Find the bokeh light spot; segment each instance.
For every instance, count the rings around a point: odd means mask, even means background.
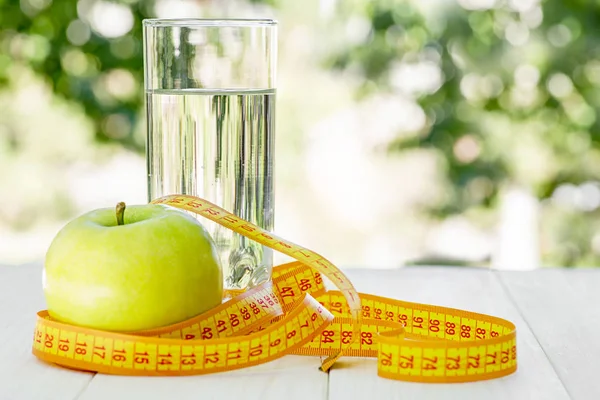
[[[566,75],[562,73],[554,73],[549,79],[547,85],[549,91],[551,95],[557,98],[564,98],[570,95],[573,91],[573,84],[570,78]]]
[[[508,42],[514,46],[517,47],[521,46],[527,43],[529,39],[529,29],[525,23],[519,22],[511,22],[507,24],[505,31],[505,37]]]
[[[592,60],[585,64],[584,69],[584,73],[588,81],[596,86],[600,85],[600,60]]]
[[[534,7],[539,4],[539,0],[509,0],[508,3],[510,8],[516,11],[521,12],[526,12],[533,8]]]
[[[61,58],[61,64],[63,68],[68,74],[76,76],[81,76],[85,74],[88,69],[89,65],[86,55],[82,52],[76,49],[72,49],[65,52]]]
[[[131,129],[131,124],[129,120],[125,115],[121,114],[111,114],[103,120],[102,126],[106,134],[110,137],[116,139],[121,139],[126,137],[129,133]]]
[[[458,2],[464,9],[471,10],[483,10],[490,9],[494,7],[496,3],[496,0],[459,0]]]
[[[182,18],[199,17],[202,10],[202,2],[175,0],[157,0],[154,6],[155,15],[159,18]]]
[[[127,100],[136,95],[137,85],[132,73],[124,69],[116,69],[110,71],[104,76],[104,80],[106,87],[108,93],[114,97],[121,100]]]
[[[540,75],[539,70],[534,66],[527,64],[523,64],[518,66],[515,70],[514,75],[515,84],[520,87],[528,89],[532,89],[536,87],[539,81]]]
[[[348,19],[345,30],[347,37],[350,43],[357,44],[366,41],[368,37],[371,30],[371,21],[363,17],[355,16]]]
[[[393,67],[390,73],[390,79],[392,86],[401,92],[410,95],[433,93],[439,89],[443,82],[443,77],[442,72],[437,63],[430,61],[424,61],[416,63],[399,63]]]
[[[86,43],[90,39],[91,33],[90,27],[84,22],[78,19],[71,22],[68,26],[66,32],[66,36],[70,43],[76,46],[80,46]]]
[[[542,24],[543,20],[543,12],[541,6],[538,5],[524,12],[521,12],[521,19],[530,29],[534,29],[538,27]]]
[[[568,27],[562,24],[558,24],[553,26],[548,29],[547,34],[548,41],[554,46],[559,48],[564,47],[569,44],[572,39],[572,34]]]
[[[455,157],[461,162],[466,164],[472,162],[479,157],[481,151],[481,147],[478,140],[472,135],[468,134],[458,139],[455,143],[453,149]]]
[[[93,30],[102,36],[109,38],[115,38],[120,37],[128,33],[133,27],[134,21],[134,17],[129,7],[121,4],[98,1],[92,6],[89,17]]]
[[[21,0],[20,5],[21,11],[25,14],[31,17],[35,16],[39,12],[48,7],[52,2],[52,0]]]

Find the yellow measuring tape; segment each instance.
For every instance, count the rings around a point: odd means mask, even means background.
[[[348,278],[334,265],[319,254],[285,240],[250,223],[203,199],[185,195],[172,195],[153,200],[154,204],[165,204],[196,213],[249,238],[292,257],[298,261],[274,267],[271,280],[242,293],[231,292],[220,306],[194,318],[166,327],[124,334],[90,329],[62,323],[51,319],[47,311],[39,311],[33,339],[33,354],[42,360],[71,368],[110,374],[131,375],[193,375],[232,370],[268,362],[288,354],[327,356],[320,368],[327,372],[341,356],[378,357],[378,376],[392,379],[420,382],[467,382],[501,377],[513,373],[517,369],[516,330],[513,323],[497,317],[444,307],[408,302],[357,292]],[[339,290],[327,291],[322,277],[329,279]]]

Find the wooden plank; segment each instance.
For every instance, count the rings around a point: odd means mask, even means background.
[[[559,269],[549,269],[540,271],[523,273],[503,272],[499,274],[509,293],[519,305],[523,316],[529,325],[566,388],[573,399],[585,399],[600,398],[600,343],[599,339],[600,325],[600,314],[598,310],[600,303],[600,271],[592,269],[569,270]]]
[[[80,400],[127,400],[140,397],[145,400],[174,399],[182,400],[213,399],[223,399],[300,400],[313,399],[318,400],[327,398],[328,374],[318,371],[319,359],[315,357],[287,356],[269,363],[241,370],[201,376],[155,378],[157,377],[123,377],[102,375],[98,374],[80,397]]]
[[[35,321],[36,312],[45,308],[41,282],[41,265],[29,265],[25,266],[4,268],[0,275],[0,361],[0,399],[33,399],[64,400],[75,399],[91,380],[94,374],[67,370],[39,362],[31,353],[32,337]]]
[[[514,322],[517,326],[518,355],[519,369],[514,375],[498,379],[473,383],[453,384],[425,384],[402,382],[377,377],[375,360],[344,358],[342,363],[330,372],[329,399],[334,400],[361,399],[377,398],[382,399],[503,399],[521,399],[525,398],[548,399],[569,399],[568,395],[534,336],[507,295],[493,272],[468,268],[430,267],[378,271],[370,270],[350,270],[346,271],[359,291],[405,300],[458,308],[504,317]]]

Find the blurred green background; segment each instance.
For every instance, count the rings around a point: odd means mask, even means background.
[[[41,259],[54,234],[69,219],[92,208],[111,206],[121,199],[130,203],[147,202],[144,152],[145,132],[141,30],[141,20],[147,17],[274,18],[280,21],[276,144],[276,232],[321,253],[343,266],[395,267],[410,264],[467,264],[519,270],[550,266],[600,266],[600,122],[596,114],[600,103],[600,2],[580,0],[310,0],[306,1],[62,0],[0,0],[0,263],[17,264]]]

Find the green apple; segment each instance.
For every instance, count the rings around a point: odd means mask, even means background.
[[[89,212],[67,223],[57,234],[47,251],[43,274],[43,289],[50,317],[60,321],[91,328],[123,332],[155,328],[182,321],[202,313],[222,303],[222,270],[214,242],[202,224],[190,215],[173,207],[153,204],[129,206],[119,203],[116,208],[104,208]]]

